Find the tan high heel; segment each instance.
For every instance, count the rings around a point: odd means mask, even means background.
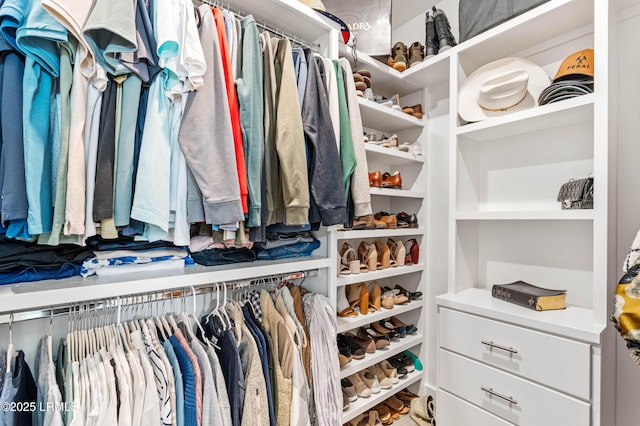
[[[360,272],[377,271],[377,260],[378,256],[376,248],[374,244],[368,244],[364,241],[362,241],[359,246],[358,251],[360,258]]]
[[[370,310],[372,309],[374,311],[380,310],[381,304],[381,289],[377,282],[375,281],[369,285],[369,296]]]
[[[340,275],[360,274],[360,263],[357,257],[355,249],[352,248],[348,242],[344,242],[341,250],[340,255],[341,262],[339,271]]]
[[[364,283],[357,283],[355,284],[347,285],[346,288],[347,295],[347,299],[352,309],[356,310],[356,308],[359,310],[360,314],[365,315],[369,312],[369,296],[366,284]]]
[[[406,249],[402,241],[398,240],[399,241],[395,241],[389,237],[387,244],[391,251],[392,266],[405,266]]]
[[[378,264],[382,269],[386,269],[390,267],[391,261],[391,252],[387,244],[384,244],[376,240],[375,243],[377,251],[378,257]]]

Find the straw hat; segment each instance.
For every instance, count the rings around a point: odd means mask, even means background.
[[[469,122],[474,122],[531,108],[537,105],[538,96],[550,83],[549,78],[542,68],[527,59],[513,57],[501,59],[482,66],[470,75],[461,86],[459,93],[458,111],[461,118]]]

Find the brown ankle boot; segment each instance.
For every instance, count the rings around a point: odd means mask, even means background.
[[[399,71],[404,71],[407,67],[407,47],[403,42],[398,42],[391,48],[391,55],[389,63],[395,69]]]
[[[408,67],[410,67],[420,63],[424,60],[424,46],[419,42],[414,42],[409,49],[409,62]]]

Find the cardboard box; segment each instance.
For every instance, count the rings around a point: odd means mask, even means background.
[[[342,19],[347,25],[352,33],[352,37],[356,36],[356,43],[357,50],[364,53],[372,56],[381,55],[389,55],[391,46],[391,0],[323,0],[327,11]]]

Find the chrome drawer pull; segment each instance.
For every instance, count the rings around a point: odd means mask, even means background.
[[[518,352],[519,351],[511,347],[507,347],[496,344],[492,341],[481,341],[481,343],[485,345],[490,347],[499,349],[513,354],[517,354]]]
[[[509,397],[502,395],[496,392],[491,388],[487,388],[482,386],[481,389],[491,395],[495,396],[504,400],[510,403],[511,404],[517,405],[518,403],[513,398],[509,396]]]

